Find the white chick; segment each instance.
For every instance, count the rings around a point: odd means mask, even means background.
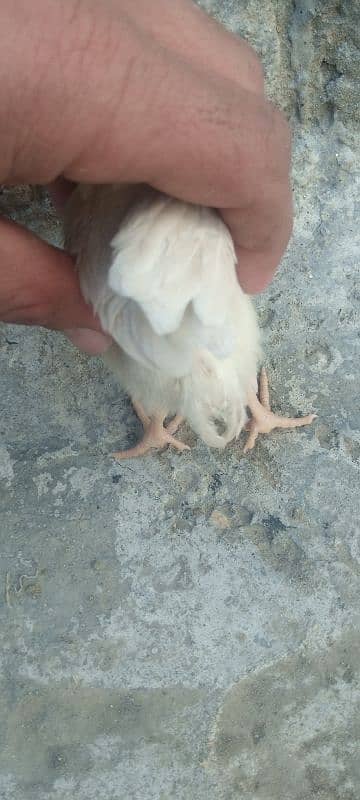
[[[222,448],[239,435],[247,420],[246,407],[253,415],[247,427],[251,432],[245,449],[251,449],[259,432],[268,432],[275,427],[292,427],[309,424],[315,415],[297,419],[280,418],[270,411],[266,373],[261,372],[259,401],[256,394],[257,373],[261,350],[258,324],[252,303],[242,290],[236,278],[236,256],[230,233],[216,211],[176,200],[146,186],[78,186],[69,203],[66,216],[66,247],[76,258],[82,292],[98,316],[104,331],[110,334],[115,342],[103,357],[132,399],[134,407],[144,426],[144,437],[134,448],[114,454],[118,459],[142,455],[151,448],[172,445],[181,451],[188,448],[174,436],[184,418],[208,446]],[[174,418],[165,426],[167,417]]]

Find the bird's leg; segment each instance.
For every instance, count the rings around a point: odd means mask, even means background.
[[[132,404],[135,412],[138,417],[142,423],[144,428],[146,428],[150,425],[151,419],[146,413],[141,403],[133,399],[132,400]]]
[[[167,414],[161,411],[150,416],[148,416],[139,402],[133,400],[133,406],[136,413],[143,425],[144,429],[144,435],[140,442],[132,448],[127,450],[117,452],[112,455],[118,460],[133,458],[143,455],[151,449],[161,449],[168,445],[171,445],[181,451],[190,449],[187,445],[177,440],[174,435],[183,421],[183,417],[177,414],[165,428],[164,423]]]
[[[184,421],[184,417],[180,414],[176,414],[169,422],[166,427],[167,432],[172,435],[176,433],[178,429]],[[187,449],[191,449],[188,446]]]
[[[255,442],[259,433],[268,433],[275,428],[293,428],[308,425],[317,417],[314,413],[300,418],[290,418],[277,415],[272,412],[270,407],[268,377],[265,368],[262,368],[260,375],[259,388],[259,398],[254,390],[249,390],[247,398],[247,405],[251,412],[252,417],[247,424],[246,429],[250,432],[244,450],[246,452],[254,447]]]

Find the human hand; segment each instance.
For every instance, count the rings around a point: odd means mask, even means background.
[[[70,181],[92,183],[121,182],[145,182],[176,197],[218,208],[231,231],[238,254],[240,283],[247,292],[261,291],[271,279],[289,240],[292,222],[292,208],[289,182],[290,142],[289,129],[281,114],[265,99],[261,65],[252,49],[243,41],[224,30],[188,0],[156,0],[149,6],[148,0],[62,0],[2,1],[2,44],[0,51],[0,182],[49,184],[61,176]],[[108,340],[99,336],[100,325],[82,299],[71,257],[4,219],[0,224],[0,320],[39,325],[60,329],[92,329],[96,344],[83,332],[75,333],[84,349],[97,352],[105,347]]]

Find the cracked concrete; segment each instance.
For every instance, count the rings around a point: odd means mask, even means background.
[[[0,478],[1,526],[0,800],[209,800],[356,800],[359,796],[360,504],[359,303],[358,148],[359,8],[355,2],[206,0],[203,5],[234,30],[247,36],[264,59],[269,93],[287,112],[294,127],[294,176],[296,223],[293,241],[276,281],[257,302],[263,333],[274,408],[285,413],[319,413],[313,427],[259,439],[254,453],[244,456],[238,443],[220,453],[209,450],[186,429],[182,436],[194,448],[183,456],[169,451],[135,462],[115,464],[107,453],[136,439],[140,430],[129,403],[101,362],[81,355],[59,334],[10,326],[0,332],[1,408]],[[60,242],[61,228],[42,189],[4,190],[0,196],[1,209],[53,241]]]

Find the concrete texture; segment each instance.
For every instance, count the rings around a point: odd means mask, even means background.
[[[294,182],[297,216],[294,239],[276,281],[258,301],[275,408],[284,412],[318,412],[315,426],[295,432],[280,432],[259,440],[253,453],[244,457],[238,443],[221,453],[210,451],[185,430],[183,436],[194,448],[185,455],[167,452],[117,466],[107,453],[136,439],[139,430],[128,401],[100,362],[78,354],[59,334],[9,327],[0,334],[1,406],[0,488],[1,503],[0,800],[313,800],[358,800],[360,795],[359,722],[360,618],[360,464],[358,224],[356,214],[358,169],[359,5],[355,2],[216,0],[203,4],[231,28],[246,35],[264,59],[270,93],[290,115],[294,129]],[[4,209],[54,241],[61,231],[42,190],[3,191],[0,201]]]

